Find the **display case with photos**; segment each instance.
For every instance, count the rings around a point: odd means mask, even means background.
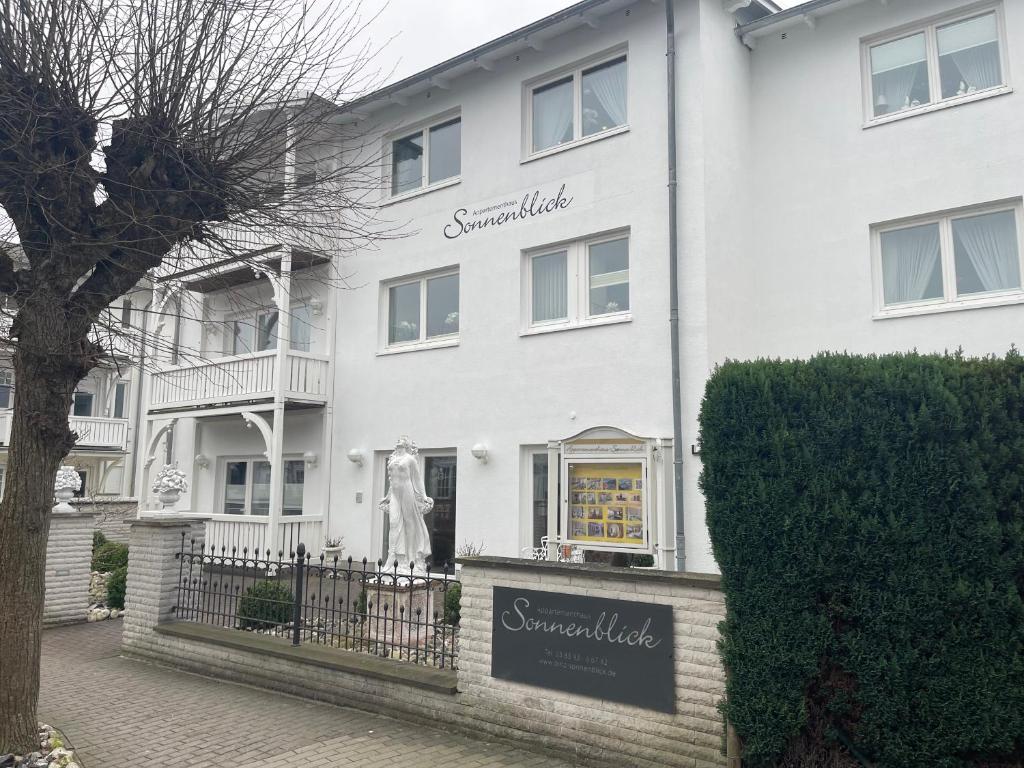
[[[649,546],[646,459],[580,457],[578,461],[570,458],[565,464],[566,485],[568,496],[566,508],[569,512],[566,530],[570,541],[592,549],[621,550],[646,550]]]

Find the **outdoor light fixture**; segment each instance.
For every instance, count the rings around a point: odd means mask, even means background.
[[[471,452],[474,457],[482,463],[486,464],[488,460],[488,449],[486,445],[482,443],[477,443],[472,447]]]
[[[196,455],[195,460],[196,465],[201,469],[207,469],[210,463],[210,459],[203,453]]]
[[[322,300],[318,297],[313,297],[308,301],[308,305],[313,315],[318,316],[322,314],[323,306]]]
[[[317,454],[311,451],[308,451],[303,454],[303,459],[307,468],[312,468],[316,466],[318,461],[318,457]]]
[[[350,461],[361,467],[363,466],[364,460],[363,452],[360,449],[354,448],[348,451],[347,456]]]

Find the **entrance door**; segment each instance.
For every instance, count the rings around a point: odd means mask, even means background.
[[[432,553],[431,562],[433,567],[440,568],[447,564],[453,564],[455,556],[456,494],[456,456],[424,456],[425,488],[427,495],[435,501],[432,512],[425,516],[425,522],[430,533]]]

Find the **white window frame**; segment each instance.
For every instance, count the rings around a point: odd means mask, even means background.
[[[127,420],[130,412],[130,407],[131,385],[129,380],[125,379],[118,379],[114,383],[112,396],[110,406],[112,418]],[[116,414],[116,394],[118,386],[123,389],[122,407],[123,415],[119,417]]]
[[[874,305],[874,319],[881,319],[1020,303],[1024,303],[1024,208],[1021,198],[947,210],[932,214],[883,223],[873,226],[871,232]],[[1005,211],[1013,211],[1015,216],[1022,287],[990,292],[970,294],[960,297],[956,293],[955,247],[952,230],[952,220]],[[938,223],[943,291],[942,297],[886,306],[884,302],[884,291],[881,254],[881,237],[884,232]]]
[[[918,115],[1012,92],[1005,20],[1002,2],[994,3],[989,1],[975,4],[862,39],[861,43],[862,83],[864,114],[864,129]],[[976,92],[942,99],[942,93],[937,38],[937,28],[985,15],[995,13],[1003,84]],[[926,59],[929,82],[930,103],[875,117],[871,65],[871,51],[873,47],[914,35],[924,32],[926,44]]]
[[[227,315],[224,321],[226,327],[223,351],[224,356],[239,357],[250,355],[266,355],[276,353],[277,344],[266,350],[257,350],[259,331],[259,316],[275,313],[281,314],[275,305],[251,310],[234,312]],[[253,330],[253,350],[249,352],[234,352],[234,324],[241,321],[251,322]],[[311,333],[310,338],[310,351],[292,349],[290,337],[288,341],[288,353],[310,354],[314,345],[312,332],[313,326],[310,322]],[[293,316],[296,309],[310,305],[309,301],[296,300],[289,303],[289,311]],[[293,327],[290,323],[289,334]],[[278,335],[277,342],[282,339]],[[310,315],[314,315],[311,308]],[[280,316],[278,326],[280,329]]]
[[[378,355],[391,354],[418,350],[457,346],[459,342],[463,319],[461,310],[462,302],[462,285],[460,267],[456,266],[416,274],[380,282],[379,342]],[[426,338],[427,302],[427,284],[429,280],[453,275],[459,276],[459,330],[452,333]],[[404,342],[389,343],[389,332],[390,289],[419,282],[420,288],[420,322],[418,339]]]
[[[628,228],[522,251],[522,318],[520,335],[529,335],[585,327],[590,327],[632,321],[634,286],[631,233]],[[589,246],[621,239],[626,239],[630,266],[628,283],[630,299],[630,309],[595,315],[589,314],[590,296]],[[566,251],[567,269],[567,318],[534,322],[532,301],[533,295],[533,258],[562,251]]]
[[[460,172],[454,176],[430,184],[429,179],[430,130],[458,120],[461,125],[462,119],[461,109],[456,109],[390,133],[385,137],[383,150],[384,166],[382,175],[386,203],[398,202],[460,183],[462,176],[462,141],[460,124]],[[416,135],[421,134],[423,145],[421,185],[417,187],[400,193],[393,193],[393,147],[395,142]]]
[[[223,456],[218,459],[218,475],[216,485],[216,509],[214,514],[221,515],[231,519],[251,518],[259,520],[268,520],[270,515],[256,515],[252,514],[253,476],[254,478],[253,465],[257,462],[271,463],[265,456],[251,455],[241,455],[237,456]],[[226,478],[226,467],[228,463],[243,463],[247,464],[246,480],[244,504],[244,511],[240,514],[226,513],[225,508],[227,483]],[[303,509],[299,515],[285,515],[283,509],[284,482],[282,477],[281,491],[282,495],[282,512],[281,519],[293,519],[307,516],[304,474]],[[287,455],[282,456],[282,466],[280,471],[284,471],[283,464],[290,461],[305,461],[304,457],[297,455]],[[271,466],[272,474],[275,468]]]
[[[522,162],[527,162],[630,131],[630,59],[627,46],[623,46],[605,52],[524,82],[522,92],[523,109],[522,144]],[[626,123],[586,136],[582,135],[582,73],[620,58],[625,58],[627,73],[626,102]],[[573,140],[537,151],[533,151],[533,94],[536,90],[571,76],[573,83]]]

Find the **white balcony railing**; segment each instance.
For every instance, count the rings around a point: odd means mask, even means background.
[[[69,428],[78,434],[77,448],[97,448],[119,450],[127,450],[128,423],[126,419],[70,416],[69,421]],[[0,444],[10,445],[12,414],[11,409],[2,409],[0,413]]]
[[[281,552],[286,559],[302,542],[314,559],[319,557],[323,543],[323,517],[318,515],[306,515],[282,518],[277,524],[275,532],[270,536],[269,522],[267,517],[217,514],[206,522],[204,547],[207,552],[213,551],[217,555],[242,557],[244,551],[248,557],[266,558],[268,550],[271,554],[270,559],[276,559]]]
[[[230,404],[245,401],[272,398],[278,385],[276,350],[171,367],[153,374],[150,408],[187,407],[218,404]],[[285,374],[281,383],[284,395],[290,399],[314,402],[326,402],[328,381],[328,362],[327,357],[292,351],[287,354]]]
[[[82,447],[112,448],[120,450],[125,450],[127,446],[127,439],[128,423],[126,419],[118,419],[94,417],[86,417],[70,416],[69,421],[70,429],[78,434],[77,446]]]

